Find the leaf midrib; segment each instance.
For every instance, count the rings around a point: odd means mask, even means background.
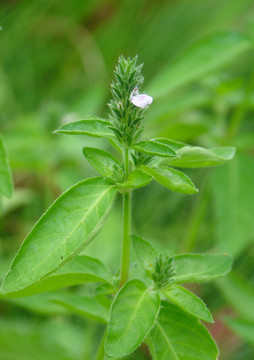
[[[124,337],[125,337],[129,330],[133,320],[135,317],[139,307],[140,307],[141,304],[144,298],[144,297],[149,290],[150,289],[146,289],[140,298],[134,311],[129,321],[128,325],[125,330],[125,331],[122,335],[118,340],[119,341]]]
[[[40,266],[53,254],[62,246],[65,245],[65,244],[72,235],[84,221],[89,214],[108,191],[115,187],[113,186],[111,186],[105,190],[98,198],[78,224],[65,239],[56,249],[49,254],[29,272],[24,274],[16,279],[15,283],[16,283],[21,279],[35,271],[35,269],[36,269]],[[52,268],[51,272],[53,270]]]
[[[157,325],[158,327],[166,341],[170,349],[176,360],[180,360],[178,356],[175,352],[171,344],[171,343],[168,338],[166,333],[165,332],[163,328],[160,324],[158,320]]]
[[[219,276],[223,276],[225,274],[225,270],[223,273],[215,274],[213,273],[214,271],[217,267],[215,266],[209,270],[209,273],[201,272],[197,273],[193,273],[190,277],[189,273],[188,275],[181,276],[177,276],[176,274],[176,281],[181,281],[186,279],[191,278],[198,276],[202,279],[203,278],[209,277],[210,278],[215,278]]]

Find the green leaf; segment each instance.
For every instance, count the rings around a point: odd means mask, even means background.
[[[182,193],[187,194],[193,194],[198,192],[198,190],[187,175],[177,170],[164,166],[158,166],[151,168],[147,166],[143,165],[140,168],[148,174],[152,176],[157,182],[169,189],[173,191]]]
[[[152,177],[144,172],[140,169],[134,169],[129,175],[127,179],[124,183],[118,184],[121,188],[132,189],[134,189],[142,187],[147,185],[152,181]]]
[[[160,300],[159,296],[156,292],[149,289],[139,280],[134,279],[126,283],[120,290],[116,296],[112,305],[107,337],[105,344],[105,351],[107,356],[116,358],[120,358],[133,352],[142,342],[153,326],[159,311],[160,305]]]
[[[40,280],[32,284],[25,288],[18,291],[10,292],[0,292],[0,298],[13,298],[27,296],[54,290],[62,288],[80,284],[88,282],[100,282],[105,283],[109,286],[112,281],[112,277],[107,268],[97,259],[93,258],[89,256],[78,256],[66,264],[60,268],[51,275],[47,276]]]
[[[157,251],[153,248],[151,244],[140,237],[135,235],[131,235],[132,243],[137,256],[139,259],[142,265],[146,271],[150,272],[152,271],[155,260],[159,255]]]
[[[138,143],[133,146],[134,149],[140,152],[150,155],[164,157],[175,157],[176,155],[175,151],[169,146],[165,144],[158,142],[154,140],[148,140],[146,141],[142,141]]]
[[[253,345],[254,345],[254,323],[253,319],[252,321],[246,319],[230,318],[228,317],[224,319],[226,323],[232,330],[246,341]]]
[[[95,236],[104,224],[108,214],[113,204],[117,190],[115,186],[113,186],[107,181],[101,178],[93,178],[81,182],[72,187],[59,197],[40,219],[36,224],[24,241],[12,264],[10,269],[2,285],[2,290],[6,292],[12,292],[24,288],[40,279],[64,264],[81,251]]]
[[[67,310],[72,313],[75,313],[90,319],[98,321],[103,323],[107,323],[109,318],[109,308],[107,308],[100,303],[93,297],[86,296],[82,295],[65,293],[63,293],[58,296],[52,296],[51,301],[56,304],[63,306]]]
[[[178,283],[207,282],[226,275],[231,269],[232,265],[232,258],[230,255],[226,254],[215,255],[211,254],[185,254],[183,255],[178,255],[174,256],[174,262],[176,274],[175,278],[175,282]]]
[[[13,188],[12,178],[7,155],[2,136],[0,136],[0,193],[4,195],[8,198],[12,196]]]
[[[195,317],[208,322],[213,322],[212,314],[211,313],[202,300],[194,294],[186,289],[180,286],[176,285],[171,285],[170,287],[163,291],[167,298],[173,302],[187,312]]]
[[[218,279],[215,284],[218,285],[223,295],[227,301],[237,312],[240,316],[246,319],[250,320],[254,322],[254,314],[253,310],[254,298],[254,290],[252,285],[243,277],[238,274],[233,272],[229,276],[224,279]]]
[[[120,164],[119,162],[114,156],[107,152],[103,150],[95,148],[90,147],[86,147],[84,148],[83,149],[83,153],[86,158],[89,162],[95,169],[97,171],[102,175],[110,178],[114,176],[114,172],[118,170],[119,173],[120,168]]]
[[[235,154],[235,147],[223,147],[212,149],[207,149],[200,147],[189,146],[185,146],[176,151],[178,157],[174,159],[170,160],[168,159],[162,162],[163,164],[172,166],[176,167],[195,168],[202,167],[215,166],[220,165],[227,161],[231,160]]]
[[[62,133],[72,135],[85,135],[95,137],[103,137],[110,138],[114,137],[114,133],[110,130],[108,126],[111,126],[111,123],[105,120],[95,117],[89,119],[74,121],[63,125],[58,129],[53,132],[56,133]]]
[[[191,82],[200,79],[206,75],[218,70],[252,47],[249,39],[240,34],[232,32],[224,32],[217,34],[213,34],[195,43],[187,49],[176,59],[175,63],[167,65],[153,80],[146,92],[152,94],[156,98],[161,97],[173,92],[178,88]]]
[[[118,289],[116,289],[116,287],[108,283],[102,284],[101,284],[96,288],[94,293],[95,293],[96,296],[105,295],[116,293]]]
[[[172,148],[175,152],[180,149],[186,146],[186,144],[178,141],[167,138],[159,137],[161,138],[156,138],[154,139],[155,141],[160,143],[163,144],[167,145]]]
[[[218,356],[218,350],[214,341],[206,328],[198,320],[188,314],[172,303],[162,302],[161,309],[155,326],[151,332],[152,351],[155,355],[157,360],[216,360]]]

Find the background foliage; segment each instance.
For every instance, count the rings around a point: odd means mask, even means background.
[[[109,86],[115,64],[119,55],[132,56],[139,55],[139,61],[144,63],[146,91],[154,97],[154,102],[146,116],[146,133],[150,136],[164,136],[206,147],[232,145],[237,147],[237,155],[230,163],[214,169],[188,170],[190,176],[201,190],[199,194],[189,197],[166,192],[161,186],[155,184],[134,193],[134,230],[168,254],[187,252],[228,252],[234,255],[234,269],[231,275],[208,286],[195,285],[193,290],[203,298],[214,314],[215,324],[209,326],[221,349],[221,359],[253,359],[254,327],[253,309],[254,227],[253,221],[254,201],[254,127],[253,123],[254,93],[253,61],[254,11],[252,0],[206,0],[158,1],[140,0],[48,1],[1,1],[0,64],[0,125],[13,174],[15,189],[12,198],[1,197],[0,254],[0,278],[4,275],[16,250],[34,223],[58,195],[76,182],[95,174],[88,162],[83,159],[81,148],[85,145],[104,146],[100,140],[55,135],[51,132],[65,122],[81,118],[90,113],[106,117],[109,112],[105,105],[109,99]],[[30,297],[0,301],[0,359],[91,359],[97,347],[103,327],[70,313],[47,293]],[[121,229],[121,210],[119,201],[115,207],[106,226],[85,253],[103,259],[113,270],[119,268]],[[70,290],[85,296],[94,288],[85,286]],[[135,359],[142,359],[146,356],[141,351],[135,354]]]

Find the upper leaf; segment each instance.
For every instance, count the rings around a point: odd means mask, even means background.
[[[139,280],[134,279],[126,283],[120,290],[116,296],[112,305],[107,337],[105,344],[105,351],[107,356],[115,358],[121,358],[133,352],[142,342],[153,326],[159,311],[160,305],[160,297],[156,292],[147,288],[146,285]]]
[[[119,173],[120,165],[118,161],[114,156],[107,152],[103,150],[95,148],[90,147],[87,147],[83,148],[83,153],[86,158],[89,162],[95,169],[97,171],[102,175],[109,178],[113,177],[117,169]]]
[[[153,248],[151,244],[140,237],[135,235],[131,235],[132,243],[134,247],[136,254],[138,257],[141,263],[146,271],[151,272],[155,263],[155,259],[159,256],[158,252]]]
[[[170,146],[175,152],[183,147],[187,146],[185,145],[187,144],[178,141],[167,138],[159,137],[161,138],[156,138],[154,139],[155,141],[160,143],[163,144]]]
[[[175,152],[171,147],[166,144],[161,143],[154,140],[148,140],[146,141],[142,141],[134,145],[133,148],[138,151],[149,155],[164,157],[173,157],[177,156]]]
[[[52,274],[30,285],[25,288],[18,291],[10,292],[0,292],[0,298],[13,298],[33,295],[34,294],[41,293],[58,289],[71,286],[88,282],[102,282],[108,284],[112,283],[112,277],[107,268],[97,259],[93,258],[89,256],[77,256]]]
[[[150,344],[151,350],[155,360],[216,360],[218,355],[218,350],[214,341],[206,328],[196,319],[172,303],[163,302],[161,308],[155,327],[151,330]]]
[[[141,169],[144,171],[148,174],[152,176],[159,183],[169,189],[173,191],[182,193],[187,194],[193,194],[198,192],[198,190],[187,175],[177,170],[164,166],[149,167],[142,164]]]
[[[163,292],[166,296],[166,297],[184,310],[188,312],[190,314],[205,321],[209,322],[213,322],[212,314],[211,313],[202,300],[194,294],[186,289],[180,286],[176,285],[171,285],[171,286],[164,290]]]
[[[4,145],[3,140],[1,135],[0,137],[0,193],[8,197],[12,197],[13,187],[12,178],[6,151]]]
[[[195,43],[182,53],[175,62],[159,72],[152,82],[147,91],[155,97],[160,97],[172,92],[179,87],[187,84],[202,77],[207,74],[219,69],[247,50],[251,48],[251,44],[250,40],[241,34],[230,32],[223,32],[225,33],[213,34]]]
[[[205,282],[213,280],[219,277],[224,276],[231,270],[232,264],[232,257],[227,254],[216,255],[208,254],[185,254],[183,255],[178,255],[174,256],[174,262],[176,274],[175,278],[175,282],[180,283],[201,282]]]
[[[85,135],[95,137],[103,137],[110,138],[114,137],[114,133],[112,131],[109,127],[112,124],[110,122],[96,117],[95,117],[87,119],[70,122],[61,126],[61,127],[54,131],[54,133],[62,133],[72,135]]]
[[[152,177],[141,170],[142,169],[137,168],[131,172],[125,182],[118,185],[122,188],[130,189],[134,189],[142,187],[147,185],[152,181]]]
[[[67,262],[73,256],[78,254],[95,236],[102,227],[111,208],[117,191],[116,187],[111,184],[107,181],[101,178],[93,178],[81,182],[72,187],[59,197],[34,226],[30,233],[24,241],[12,264],[10,269],[2,285],[2,290],[6,292],[10,292],[19,290],[39,280],[43,277]]]
[[[226,161],[230,160],[234,157],[235,153],[235,147],[221,147],[213,149],[207,149],[200,147],[189,146],[185,146],[176,151],[178,158],[163,161],[163,164],[169,165],[177,167],[193,168],[213,166],[220,165]]]

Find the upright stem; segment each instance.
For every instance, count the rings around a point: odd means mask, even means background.
[[[107,333],[106,330],[105,331],[101,340],[98,351],[96,355],[96,359],[94,360],[104,360],[105,356],[104,345]]]
[[[123,194],[123,235],[122,250],[121,271],[121,275],[120,286],[122,286],[127,282],[129,277],[130,257],[130,251],[131,243],[130,245],[131,225],[131,200],[132,196],[131,191],[129,191]],[[125,148],[124,156],[124,160],[126,176],[127,177],[129,173],[130,164],[129,163],[129,150]]]

